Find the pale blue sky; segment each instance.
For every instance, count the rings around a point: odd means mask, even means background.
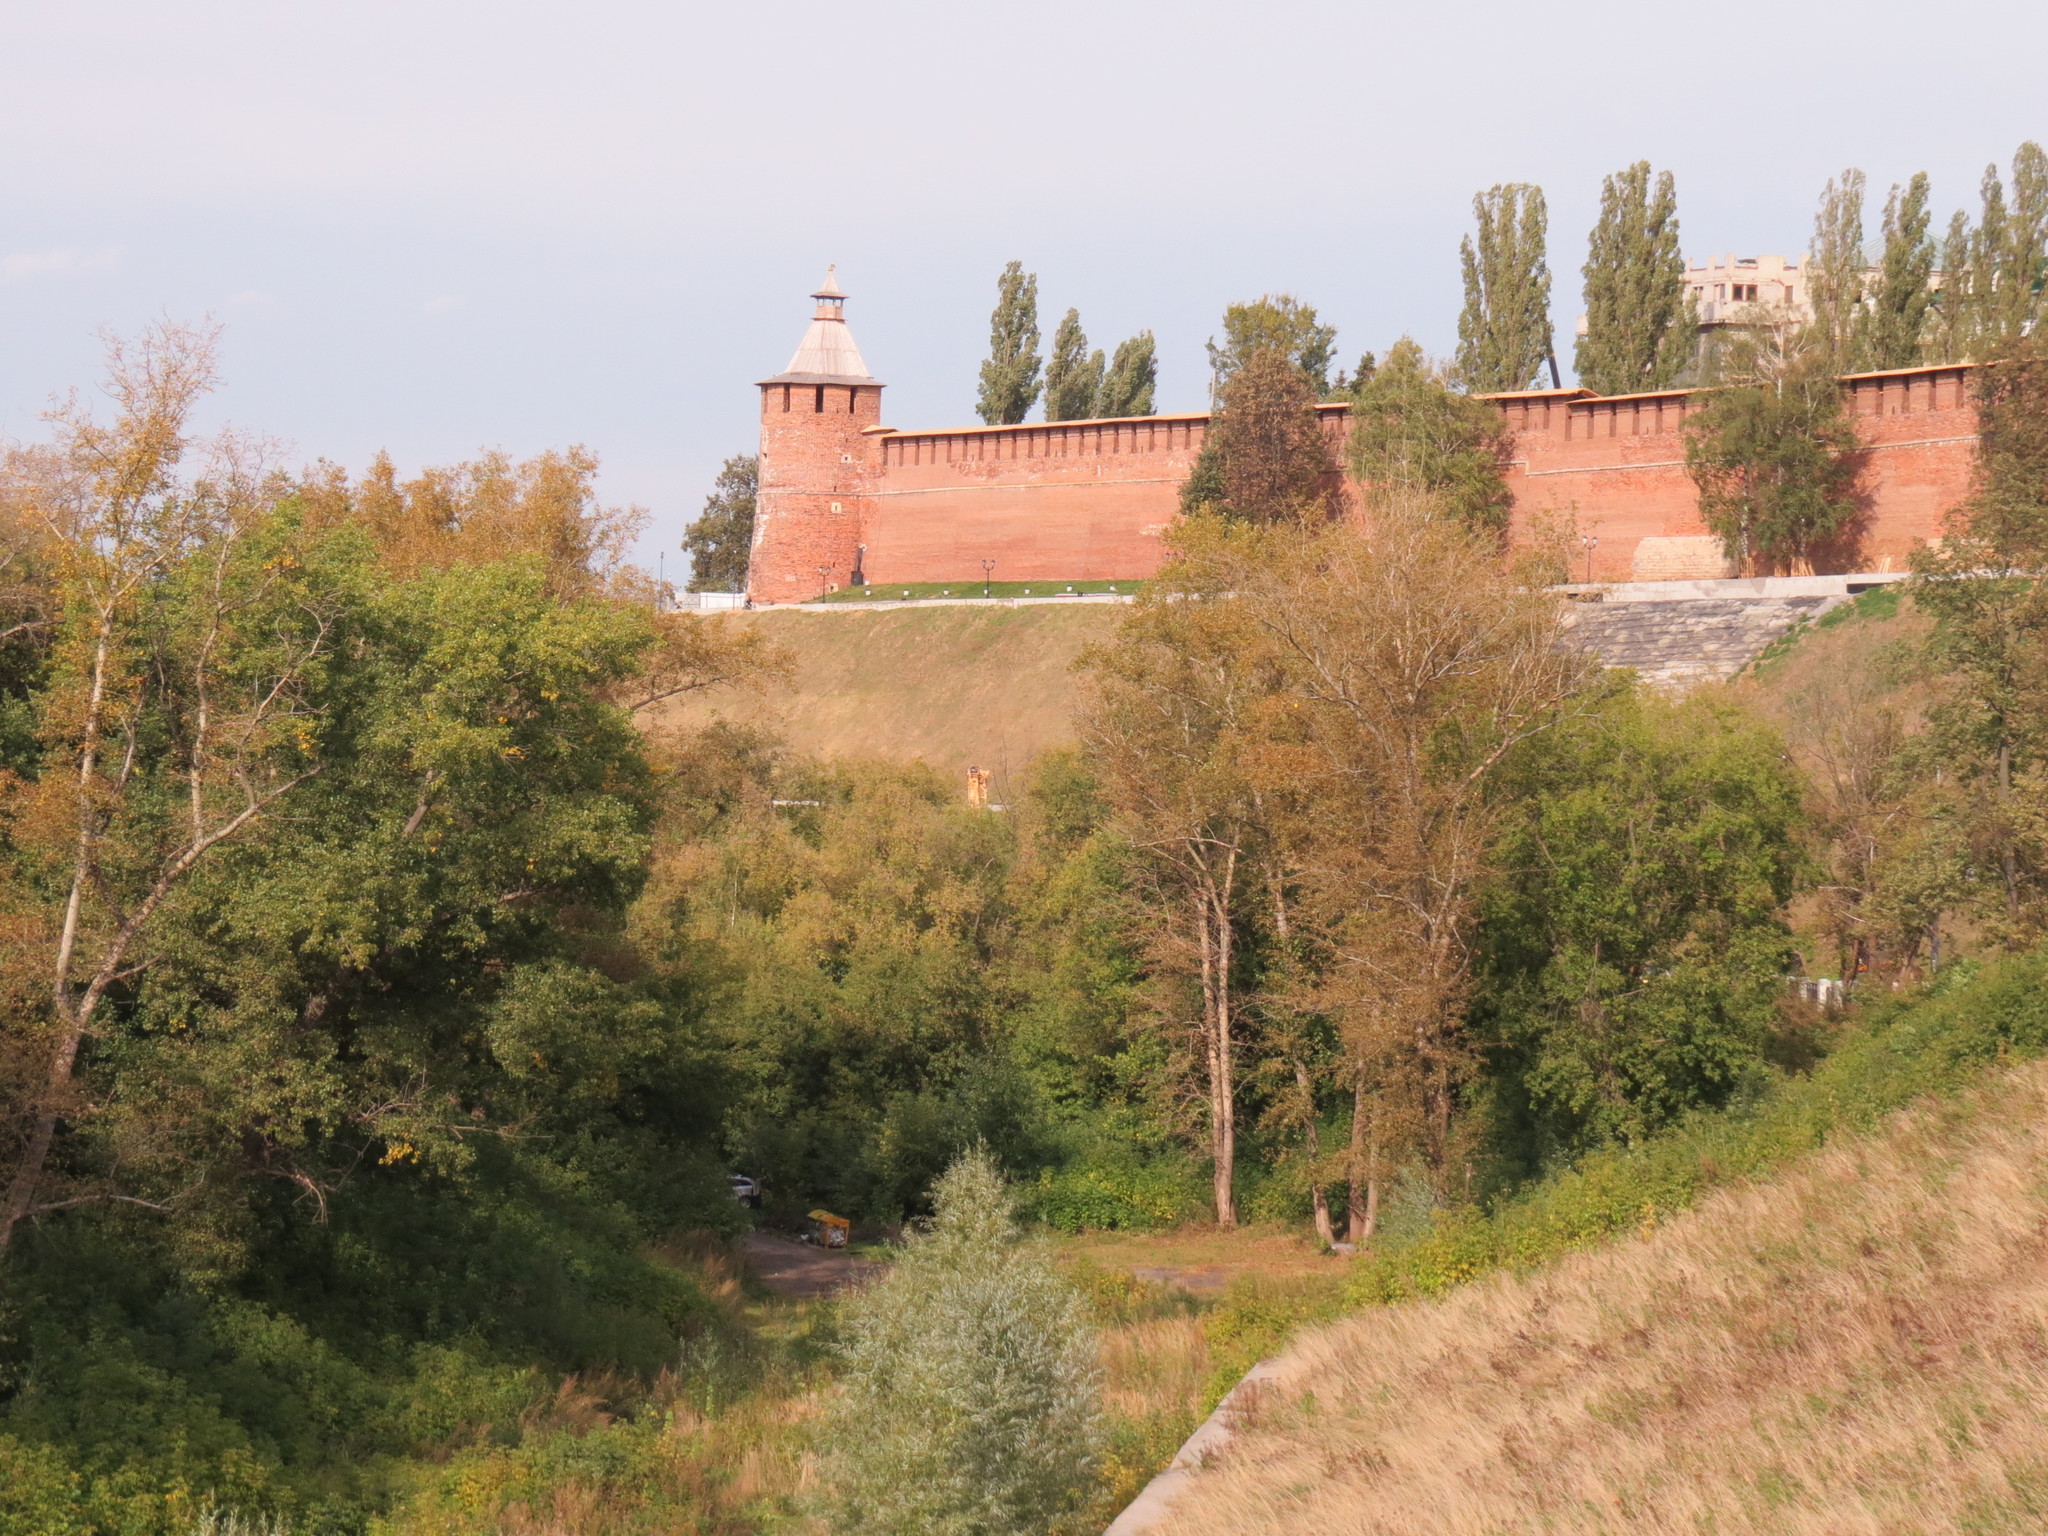
[[[804,295],[835,260],[892,425],[968,422],[996,269],[1015,256],[1039,273],[1046,328],[1071,303],[1100,345],[1147,326],[1160,338],[1163,409],[1198,409],[1205,395],[1203,344],[1227,301],[1295,290],[1338,325],[1344,361],[1410,330],[1434,352],[1454,341],[1458,244],[1474,189],[1502,180],[1538,181],[1550,198],[1557,320],[1568,335],[1601,174],[1642,156],[1676,172],[1687,252],[1799,250],[1822,182],[1846,164],[1862,166],[1876,189],[1928,169],[1942,221],[2024,137],[2048,137],[2048,7],[2023,3],[1686,5],[1067,3],[540,4],[506,0],[0,0],[0,434],[30,436],[47,397],[95,375],[98,329],[210,314],[227,324],[221,416],[356,468],[384,446],[408,469],[499,445],[518,454],[579,441],[603,455],[607,498],[647,504],[669,556],[723,456],[752,447],[755,380],[782,368],[809,315]]]

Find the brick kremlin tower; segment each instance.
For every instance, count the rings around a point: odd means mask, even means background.
[[[870,375],[843,316],[846,296],[836,283],[834,267],[817,293],[813,319],[786,371],[761,382],[759,487],[748,582],[748,594],[757,604],[805,601],[852,584],[860,577],[861,549],[879,427],[882,385]]]

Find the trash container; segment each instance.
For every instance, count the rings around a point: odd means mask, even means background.
[[[815,1209],[809,1213],[812,1241],[826,1248],[847,1248],[850,1236],[850,1220],[822,1209]]]

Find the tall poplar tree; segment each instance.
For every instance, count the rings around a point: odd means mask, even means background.
[[[1046,420],[1055,421],[1084,419],[1097,415],[1097,398],[1100,393],[1106,366],[1103,352],[1098,349],[1090,354],[1077,309],[1070,308],[1056,328],[1045,372]]]
[[[1147,416],[1154,413],[1157,376],[1156,346],[1152,333],[1148,330],[1119,343],[1104,375],[1095,411],[1100,418]]]
[[[1503,183],[1473,197],[1477,233],[1460,242],[1465,301],[1459,320],[1455,373],[1458,382],[1476,393],[1527,389],[1553,347],[1550,308],[1551,279],[1546,260],[1547,211],[1540,187]]]
[[[1816,214],[1806,279],[1813,316],[1806,339],[1817,366],[1830,373],[1850,372],[1858,364],[1855,355],[1858,325],[1864,294],[1863,207],[1866,178],[1861,169],[1849,168],[1826,184]]]
[[[1903,189],[1895,183],[1888,196],[1883,217],[1883,248],[1869,305],[1859,318],[1856,352],[1860,366],[1876,369],[1904,368],[1918,363],[1933,298],[1932,279],[1936,261],[1936,246],[1929,232],[1929,179],[1925,172],[1915,173]]]
[[[1944,360],[1985,360],[2006,355],[2031,332],[2044,313],[2044,276],[2048,276],[2048,153],[2030,140],[2019,147],[2012,162],[2012,195],[2009,203],[1995,163],[1986,167],[1981,186],[1981,217],[1974,230],[1960,211],[1953,218],[1943,252],[1943,281],[1936,301],[1938,346]]]
[[[2013,158],[2010,203],[2000,193],[1995,165],[1985,168],[1986,216],[1973,247],[1972,262],[1975,355],[1981,359],[2004,356],[2033,329],[2043,312],[2043,278],[2048,275],[2048,156],[2036,142],[2022,143]],[[1991,217],[1995,200],[2000,217]]]
[[[1019,261],[1008,262],[998,280],[998,300],[991,316],[990,355],[981,367],[978,413],[987,424],[1014,424],[1022,421],[1038,398],[1040,387],[1039,329],[1037,319],[1037,277],[1023,272]]]
[[[1961,359],[1970,351],[1971,329],[1969,268],[1972,233],[1967,213],[1959,209],[1954,212],[1940,246],[1941,282],[1934,295],[1928,332],[1929,362],[1953,362]]]
[[[1653,188],[1649,161],[1640,161],[1604,180],[1600,216],[1589,238],[1589,256],[1584,268],[1588,332],[1576,343],[1575,366],[1582,384],[1602,394],[1624,394],[1668,387],[1694,357],[1695,307],[1686,288],[1673,178],[1669,171],[1658,173]]]

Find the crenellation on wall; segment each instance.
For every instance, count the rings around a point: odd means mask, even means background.
[[[881,384],[859,379],[791,373],[763,382],[761,498],[749,588],[756,603],[798,601],[850,580],[857,566],[870,583],[979,581],[991,561],[996,580],[1140,579],[1154,573],[1211,420],[1205,412],[1085,421],[900,431],[880,425]],[[1705,401],[1701,391],[1669,390],[1606,398],[1579,388],[1493,394],[1511,445],[1504,469],[1514,500],[1511,529],[1517,538],[1564,537],[1578,578],[1598,581],[1689,579],[1726,573],[1685,466],[1683,426]],[[1940,536],[1943,520],[1968,492],[1978,435],[1966,364],[1845,376],[1845,407],[1861,439],[1866,505],[1859,568],[1902,571],[1917,545]],[[1347,404],[1318,406],[1332,448],[1341,453],[1350,425]],[[822,343],[859,358],[823,309],[844,299],[821,298]]]

